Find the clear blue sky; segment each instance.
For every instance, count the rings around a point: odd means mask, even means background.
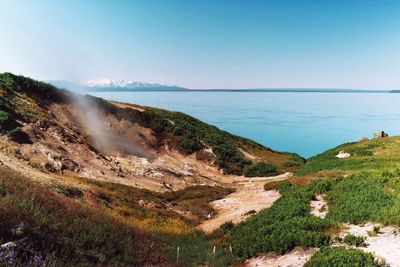
[[[285,0],[268,1],[246,0],[208,0],[194,1],[154,0],[132,1],[16,0],[1,0],[0,5],[0,72],[9,71],[44,80],[63,79],[79,82],[98,78],[124,79],[175,84],[191,88],[272,88],[291,87],[341,88],[400,88],[400,0],[337,0],[333,1],[317,0],[313,1]]]

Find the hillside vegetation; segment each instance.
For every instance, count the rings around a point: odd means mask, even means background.
[[[326,174],[335,175],[335,174],[340,175],[353,173],[363,171],[363,172],[377,170],[391,170],[400,167],[400,139],[399,135],[394,137],[380,138],[343,144],[312,157],[307,160],[307,164],[304,165],[302,169],[296,172],[297,177],[306,175],[315,177],[322,176]],[[349,158],[338,159],[335,157],[341,150],[351,154]]]
[[[266,190],[277,189],[283,196],[271,207],[234,226],[223,227],[219,230],[227,235],[227,242],[233,246],[234,252],[239,258],[246,259],[262,252],[273,251],[279,253],[285,253],[297,246],[306,247],[319,247],[331,244],[334,240],[334,235],[343,223],[361,224],[369,222],[400,226],[400,151],[399,136],[345,144],[313,157],[288,181],[275,182],[266,184]],[[366,254],[361,251],[342,248],[324,248],[314,256],[306,266],[375,266],[376,262],[370,254]],[[310,201],[320,194],[324,194],[330,210],[324,219],[310,215]],[[340,159],[335,157],[341,150],[351,154],[350,158]],[[355,236],[352,241],[350,236],[343,242],[360,244],[359,240]]]
[[[91,98],[91,101],[96,101],[98,106],[117,117],[126,119],[135,122],[144,127],[152,129],[155,134],[159,146],[167,144],[185,154],[189,154],[198,153],[205,149],[210,148],[216,157],[215,164],[227,174],[231,174],[240,175],[248,173],[257,163],[262,162],[272,165],[275,171],[266,170],[257,172],[257,175],[264,176],[268,176],[298,168],[304,164],[304,160],[296,154],[290,153],[283,153],[274,151],[248,139],[236,136],[221,130],[214,126],[210,125],[190,116],[180,112],[173,112],[165,110],[129,104],[126,105],[144,110],[142,111],[127,108],[123,109],[117,107],[101,99]],[[255,159],[249,160],[241,151],[249,153],[255,157]]]
[[[198,231],[193,227],[199,222],[182,217],[174,211],[164,208],[170,205],[177,205],[184,209],[189,208],[202,213],[209,212],[208,202],[218,198],[232,191],[222,188],[197,187],[170,193],[158,193],[107,182],[99,182],[78,178],[77,182],[88,187],[84,189],[62,186],[49,187],[32,182],[27,178],[5,166],[0,166],[0,244],[13,240],[17,245],[10,257],[0,259],[13,264],[31,264],[35,266],[53,265],[58,266],[88,266],[99,265],[117,266],[154,264],[159,265],[174,265],[176,258],[176,248],[180,247],[180,263],[185,266],[211,262],[215,256],[215,266],[226,266],[233,261],[229,251],[219,246],[215,255],[211,254],[213,250],[212,238]],[[142,200],[146,205],[137,204],[137,199]],[[32,263],[40,259],[39,263]]]
[[[341,247],[322,247],[320,251],[319,251],[314,255],[311,258],[305,265],[305,267],[336,266],[344,266],[355,267],[359,266],[368,267],[379,266],[379,261],[375,260],[373,255],[370,253],[366,253],[360,250],[356,249],[348,249]]]
[[[46,188],[32,183],[17,173],[3,166],[0,170],[0,244],[12,240],[18,244],[13,257],[7,258],[8,262],[15,264],[27,264],[38,258],[46,265],[108,265],[129,264],[133,265],[142,264],[147,261],[146,254],[154,258],[155,262],[168,262],[149,248],[152,241],[150,237],[100,211],[86,207],[82,204],[57,194]]]
[[[265,251],[274,251],[280,253],[284,253],[297,246],[309,247],[326,245],[330,243],[329,229],[337,227],[342,223],[348,222],[358,224],[371,221],[400,226],[400,183],[400,169],[391,171],[382,171],[354,174],[344,178],[335,178],[315,179],[307,185],[293,185],[288,182],[282,182],[275,186],[281,192],[282,196],[272,207],[253,216],[244,222],[233,227],[229,232],[229,242],[234,246],[236,254],[244,259]],[[329,210],[327,216],[323,219],[310,215],[310,208],[309,203],[317,194],[326,194]]]

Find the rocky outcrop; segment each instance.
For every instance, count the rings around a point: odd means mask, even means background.
[[[344,151],[340,151],[335,157],[339,159],[347,158],[351,156],[351,154]]]
[[[384,131],[378,131],[373,133],[373,138],[384,138],[389,136],[388,133],[387,133]]]

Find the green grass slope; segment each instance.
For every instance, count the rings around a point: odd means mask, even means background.
[[[400,226],[400,137],[387,138],[344,144],[311,158],[301,170],[292,178],[288,181],[266,184],[266,190],[277,189],[283,196],[269,208],[264,210],[245,221],[236,225],[224,226],[219,230],[227,235],[227,244],[233,245],[235,255],[239,258],[245,259],[263,252],[274,251],[278,253],[284,253],[297,246],[306,247],[318,247],[330,244],[343,223],[361,224],[367,222],[374,222],[386,225]],[[350,266],[375,266],[375,262],[371,256],[359,251],[334,248],[325,248],[315,255],[307,266],[334,266],[344,264]],[[324,194],[329,208],[327,216],[322,219],[310,215],[310,201],[320,194]],[[341,150],[350,153],[351,157],[344,159],[339,159],[335,157]],[[303,183],[306,176],[307,183]]]
[[[395,137],[381,138],[349,143],[341,145],[326,151],[307,160],[307,163],[297,172],[297,176],[307,175],[318,176],[328,172],[340,174],[353,173],[362,171],[387,170],[400,167],[400,136],[393,136]],[[339,159],[335,157],[341,150],[351,154],[350,158]]]

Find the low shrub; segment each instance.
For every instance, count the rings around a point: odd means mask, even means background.
[[[277,168],[272,164],[267,162],[259,162],[261,163],[257,163],[247,168],[244,174],[247,177],[258,177],[271,176],[279,174],[279,172]]]
[[[349,222],[355,224],[363,223],[369,221],[374,221],[379,222],[400,224],[398,216],[396,216],[398,207],[393,196],[384,188],[393,188],[395,191],[400,190],[400,186],[396,181],[398,177],[389,178],[388,174],[379,172],[373,173],[363,173],[357,174],[341,179],[327,194],[327,198],[329,205],[329,212],[327,218],[340,222]]]
[[[380,227],[378,226],[374,226],[372,230],[367,231],[367,234],[372,237],[379,235],[377,234],[380,233]]]
[[[207,236],[202,232],[196,232],[192,234],[175,236],[166,236],[165,238],[170,243],[165,252],[167,256],[175,261],[178,259],[178,266],[212,266],[219,267],[232,266],[233,261],[232,256],[226,248],[222,246],[215,246],[209,241]],[[179,246],[179,257],[177,257],[178,249]],[[213,252],[215,247],[215,253]]]
[[[365,239],[364,237],[352,235],[353,234],[348,234],[343,238],[343,242],[349,245],[358,247],[362,246],[362,247],[366,246]]]
[[[301,166],[305,164],[306,160],[300,156],[296,154],[290,153],[288,160],[285,162],[283,164],[284,167],[294,167]]]
[[[356,249],[349,249],[342,247],[323,247],[316,253],[315,253],[305,265],[304,267],[319,267],[323,266],[332,267],[336,266],[359,267],[357,266],[370,267],[377,266],[377,262],[375,261],[374,256],[370,253],[363,252],[362,250]]]
[[[226,233],[233,229],[235,225],[232,221],[228,221],[224,223],[220,226],[219,230],[223,233]]]
[[[305,186],[294,186],[287,182],[282,182],[277,186],[282,196],[274,205],[252,216],[247,220],[236,225],[229,231],[228,238],[228,243],[232,245],[234,254],[242,259],[246,259],[255,255],[261,252],[274,251],[278,253],[284,253],[292,249],[297,246],[312,247],[330,244],[330,236],[324,233],[324,230],[332,226],[332,222],[310,215],[309,203],[313,196],[324,188],[328,188],[328,182],[321,180],[316,180]]]
[[[0,110],[0,129],[2,129],[4,124],[7,123],[8,119],[9,121],[10,116],[11,115],[7,112]]]
[[[264,190],[268,191],[271,190],[277,190],[280,184],[281,184],[285,181],[273,181],[266,183],[264,186]]]

